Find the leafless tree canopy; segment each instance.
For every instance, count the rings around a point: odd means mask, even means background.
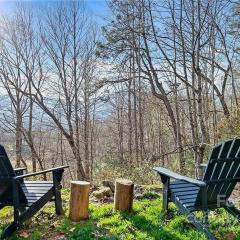
[[[102,29],[97,22],[97,18],[91,15],[84,1],[64,1],[33,11],[28,5],[16,4],[15,9],[11,14],[2,14],[0,24],[0,112],[1,134],[0,143],[8,147],[17,166],[23,165],[34,171],[61,163],[70,165],[69,177],[96,181],[100,179],[128,175],[141,181],[140,172],[145,171],[149,182],[153,178],[148,175],[153,165],[169,165],[183,173],[197,174],[195,167],[203,162],[211,146],[228,137],[234,137],[240,135],[239,108],[239,22],[239,1],[212,0],[109,0],[107,6],[111,14],[104,19]]]

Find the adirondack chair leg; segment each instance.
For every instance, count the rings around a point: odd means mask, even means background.
[[[163,185],[163,211],[165,219],[167,219],[169,217],[168,212],[169,196],[169,186],[170,178],[162,175],[160,175]]]
[[[17,229],[18,228],[17,224],[15,224],[14,222],[5,228],[1,237],[1,239],[6,239],[12,235]]]
[[[203,219],[203,223],[207,226],[208,226],[208,222],[209,224],[208,219],[208,211],[203,211],[204,217]]]
[[[202,222],[192,213],[188,213],[187,216],[190,222],[192,222],[192,223],[196,228],[202,232],[211,240],[216,240],[215,236],[208,230],[208,226],[206,224],[202,224]]]
[[[25,208],[21,206],[19,206],[19,198],[17,182],[14,180],[13,179],[12,184],[13,198],[14,216],[14,220],[10,225],[6,227],[3,233],[1,238],[4,239],[10,237],[20,226],[22,222],[20,220],[21,213],[24,212]]]
[[[53,174],[54,191],[55,199],[55,208],[56,214],[60,215],[63,214],[62,202],[61,193],[61,187],[62,189],[61,182],[60,184],[62,178],[63,170],[59,170],[61,171],[54,171]]]
[[[10,237],[22,224],[24,222],[29,219],[30,219],[51,199],[52,199],[53,195],[52,191],[49,191],[47,194],[42,197],[43,198],[39,200],[34,204],[30,207],[26,209],[28,210],[23,211],[24,208],[19,208],[14,207],[14,221],[8,226],[6,228],[3,233],[2,238],[4,239]]]
[[[14,207],[14,221],[8,226],[7,226],[3,232],[2,237],[0,238],[4,239],[10,237],[19,227],[20,226],[19,221],[19,209],[16,207]]]
[[[208,230],[208,226],[205,224],[199,219],[183,205],[176,199],[175,198],[173,202],[177,205],[177,207],[180,209],[181,213],[185,215],[188,219],[198,230],[202,232],[211,240],[216,240],[216,239],[212,233]]]
[[[207,198],[207,192],[206,187],[202,187],[200,190],[201,198],[202,207],[203,211],[203,221],[206,226],[208,225],[208,213]]]

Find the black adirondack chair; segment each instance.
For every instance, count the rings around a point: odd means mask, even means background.
[[[168,212],[168,203],[171,201],[176,204],[180,211],[187,216],[188,220],[194,224],[196,228],[205,233],[209,239],[216,239],[212,233],[208,230],[208,211],[220,208],[225,208],[229,213],[233,215],[239,220],[240,218],[240,211],[228,200],[235,186],[240,180],[240,139],[231,139],[233,140],[228,140],[214,147],[211,154],[202,180],[198,180],[183,176],[176,173],[165,168],[159,167],[153,168],[160,175],[163,186],[163,209],[166,217]],[[195,211],[202,211],[204,215],[202,222],[192,213]]]
[[[14,210],[14,220],[3,232],[1,238],[4,239],[8,237],[21,226],[22,223],[33,216],[35,214],[48,202],[52,200],[55,201],[55,208],[57,214],[62,214],[61,188],[61,184],[60,184],[64,170],[68,166],[64,166],[50,169],[34,173],[27,174],[23,174],[24,168],[13,169],[9,159],[3,146],[0,145],[0,209],[6,206],[13,206]],[[53,181],[25,181],[25,179],[33,176],[45,174],[51,172],[53,176]]]

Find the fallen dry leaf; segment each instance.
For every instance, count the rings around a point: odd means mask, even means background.
[[[74,227],[69,230],[70,232],[74,232],[76,228]]]
[[[29,237],[29,233],[25,231],[21,231],[19,234],[20,237],[27,238]]]
[[[226,238],[227,236],[227,240],[234,240],[235,234],[232,232],[228,232],[230,233],[227,233]]]

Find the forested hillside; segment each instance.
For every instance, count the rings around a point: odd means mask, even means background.
[[[121,176],[128,177],[140,183],[150,183],[154,181],[153,166],[167,166],[184,174],[196,175],[195,166],[205,161],[211,147],[223,139],[239,136],[240,130],[239,113],[239,16],[240,2],[224,0],[111,0],[106,2],[106,11],[96,15],[84,1],[61,1],[32,7],[27,1],[14,4],[12,11],[1,11],[0,28],[0,143],[6,147],[15,166],[27,166],[30,172],[61,164],[71,166],[66,174],[68,179],[82,179],[96,182]]]

